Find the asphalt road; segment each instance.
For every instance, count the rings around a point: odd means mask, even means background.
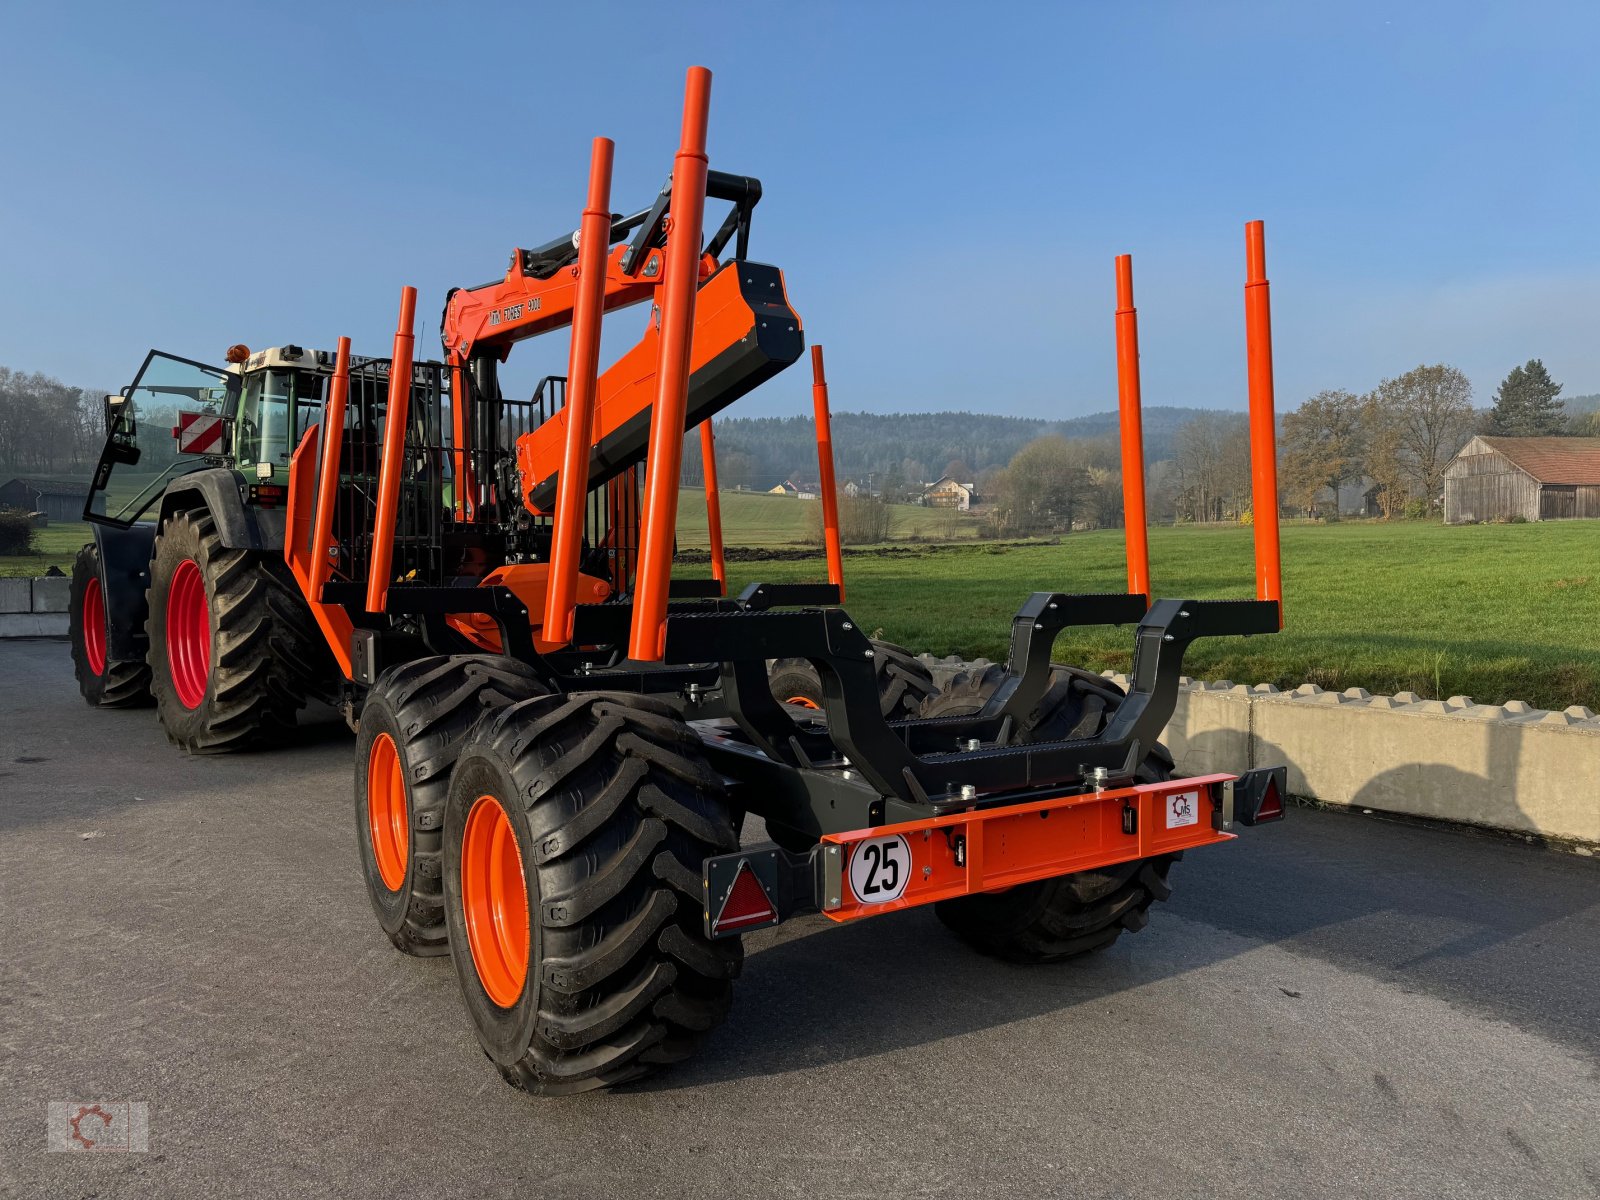
[[[0,657],[0,1194],[26,1196],[927,1196],[1600,1196],[1600,862],[1467,835],[1311,811],[1190,857],[1174,870],[1175,894],[1143,931],[1082,965],[1016,969],[973,956],[921,911],[835,928],[818,916],[753,936],[733,1015],[690,1064],[624,1092],[542,1102],[507,1088],[475,1047],[447,960],[408,960],[389,948],[368,910],[354,856],[349,734],[332,717],[309,726],[293,750],[190,760],[168,746],[150,711],[92,713],[76,697],[64,642],[3,642]],[[127,1155],[46,1153],[46,1103],[93,1098],[148,1102],[150,1152]]]

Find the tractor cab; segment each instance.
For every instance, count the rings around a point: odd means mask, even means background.
[[[323,404],[332,367],[332,358],[326,351],[308,351],[292,344],[252,353],[236,367],[243,379],[232,438],[234,468],[253,480],[282,482],[294,450],[308,428],[315,424]]]
[[[151,349],[133,382],[105,400],[107,440],[92,480],[84,517],[92,522],[124,528],[149,515],[175,479],[209,467],[231,469],[242,475],[247,499],[256,488],[284,482],[291,455],[321,408],[332,367],[331,354],[288,345],[252,352],[240,345],[229,350],[227,365],[217,366]]]

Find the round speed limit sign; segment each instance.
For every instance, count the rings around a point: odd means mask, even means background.
[[[890,835],[860,842],[855,845],[850,861],[850,886],[855,897],[863,904],[878,904],[892,902],[904,893],[911,873],[912,859],[908,842],[903,835]]]

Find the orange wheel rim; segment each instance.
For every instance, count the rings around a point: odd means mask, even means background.
[[[81,617],[85,650],[88,665],[95,676],[102,676],[106,670],[107,652],[107,634],[106,615],[102,587],[98,577],[91,577],[88,581],[84,592]]]
[[[530,938],[527,887],[515,833],[505,809],[494,796],[481,795],[468,813],[461,850],[461,890],[468,944],[476,973],[488,997],[498,1006],[508,1009],[522,993],[527,975]]]
[[[186,708],[197,709],[204,700],[208,685],[211,646],[209,608],[205,582],[198,565],[193,559],[184,559],[174,571],[168,592],[166,618],[167,653],[171,676],[178,699]]]
[[[409,827],[404,778],[396,746],[390,735],[382,733],[373,742],[369,756],[367,779],[367,804],[370,839],[377,868],[384,884],[391,891],[398,891],[405,878],[409,844]]]
[[[789,704],[796,705],[815,710],[820,710],[820,706],[813,700],[809,697],[802,695],[796,695],[788,698],[785,702]]]

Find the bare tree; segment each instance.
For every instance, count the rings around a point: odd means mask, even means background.
[[[1178,429],[1169,481],[1178,518],[1196,521],[1217,521],[1240,515],[1250,481],[1248,425],[1242,414],[1214,413],[1195,418]]]
[[[1385,520],[1405,515],[1410,496],[1413,473],[1404,440],[1404,427],[1402,421],[1380,402],[1375,393],[1363,398],[1362,422],[1366,459],[1366,472],[1378,489],[1378,499]]]
[[[894,506],[881,497],[839,495],[838,502],[840,537],[841,543],[847,545],[864,545],[886,542],[893,536],[896,514]],[[823,512],[821,503],[815,503],[810,518],[810,541],[817,545],[823,542]]]
[[[1321,391],[1282,418],[1281,450],[1285,489],[1304,509],[1314,508],[1316,494],[1325,486],[1334,492],[1334,515],[1339,511],[1339,491],[1346,482],[1359,478],[1362,473],[1362,425],[1363,403],[1360,397],[1344,390]]]
[[[1092,470],[1102,465],[1097,459],[1106,456],[1088,443],[1074,442],[1056,433],[1035,439],[1019,450],[998,480],[994,520],[999,533],[1024,534],[1048,530],[1071,531],[1078,522],[1092,522],[1097,515],[1093,498],[1097,487]]]
[[[1395,437],[1417,495],[1431,506],[1443,492],[1443,469],[1471,435],[1474,421],[1470,380],[1458,369],[1444,364],[1422,365],[1392,380],[1384,380],[1373,395],[1383,420],[1395,422]]]

